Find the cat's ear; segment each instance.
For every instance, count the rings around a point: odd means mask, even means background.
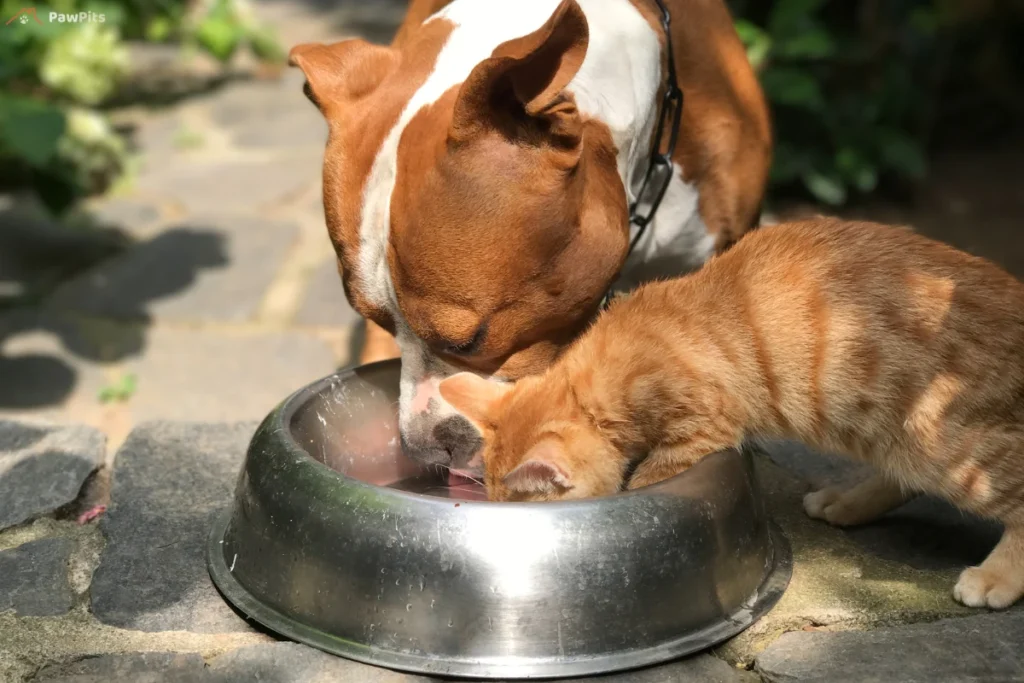
[[[567,454],[561,440],[554,438],[545,438],[532,447],[525,456],[523,462],[505,476],[503,482],[510,490],[522,493],[538,493],[564,491],[574,488],[566,466]]]
[[[440,395],[458,412],[481,428],[491,424],[495,404],[511,389],[511,385],[488,380],[468,372],[462,372],[445,379],[439,385]]]

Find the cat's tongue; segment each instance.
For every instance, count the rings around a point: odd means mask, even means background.
[[[470,470],[450,469],[448,477],[448,487],[454,487],[465,486],[474,484],[482,479],[481,473],[474,470]]]

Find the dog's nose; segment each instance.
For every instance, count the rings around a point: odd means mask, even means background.
[[[433,433],[436,440],[450,455],[450,467],[466,467],[473,457],[482,446],[482,438],[477,429],[464,417],[460,415],[454,415],[443,418],[434,428]]]
[[[406,429],[401,430],[401,442],[403,450],[408,457],[427,464],[438,464],[450,467],[465,467],[477,452],[482,444],[481,436],[474,426],[464,417],[457,415],[450,415],[435,422],[423,420],[414,423]]]
[[[411,459],[425,464],[450,466],[451,460],[451,455],[448,450],[429,439],[425,439],[420,436],[402,431],[401,436],[401,444],[404,454]]]

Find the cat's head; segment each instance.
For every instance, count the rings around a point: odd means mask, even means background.
[[[568,381],[559,381],[553,370],[541,375],[525,378],[514,385],[500,385],[469,373],[460,373],[443,381],[438,388],[443,398],[478,427],[484,438],[482,456],[485,472],[485,483],[489,499],[501,501],[545,501],[583,498],[614,493],[619,490],[624,475],[625,459],[578,402]]]

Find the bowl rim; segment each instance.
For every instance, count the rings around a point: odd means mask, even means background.
[[[344,367],[297,390],[282,401],[269,415],[266,423],[258,427],[257,434],[268,426],[275,437],[280,439],[293,458],[301,458],[305,467],[312,465],[319,476],[331,478],[346,486],[370,489],[381,495],[414,501],[418,504],[426,504],[449,508],[452,504],[452,499],[376,485],[342,473],[314,457],[296,441],[292,433],[291,424],[297,410],[326,385],[357,375],[359,370],[401,363],[397,358],[372,363]],[[538,505],[550,510],[569,508],[578,511],[591,507],[603,507],[609,505],[608,501],[649,496],[669,488],[674,480],[687,474],[683,472],[668,479],[639,489],[620,491],[614,494],[571,500],[547,501],[519,501],[461,500],[453,501],[460,505],[472,507],[495,506],[510,510],[519,509],[536,510]],[[721,453],[738,452],[744,457],[749,456],[751,445],[745,442],[740,445],[704,456],[710,458]]]
[[[720,643],[742,632],[772,609],[784,594],[791,579],[793,566],[790,545],[777,523],[767,518],[771,563],[760,585],[734,612],[704,628],[647,648],[561,660],[554,657],[540,660],[523,657],[520,662],[503,662],[490,659],[444,659],[374,647],[340,637],[308,625],[260,601],[236,579],[223,551],[225,535],[234,513],[232,505],[218,515],[206,540],[206,564],[214,585],[226,600],[247,617],[273,632],[328,653],[373,666],[423,675],[482,680],[507,679],[553,679],[614,673],[667,663]]]

